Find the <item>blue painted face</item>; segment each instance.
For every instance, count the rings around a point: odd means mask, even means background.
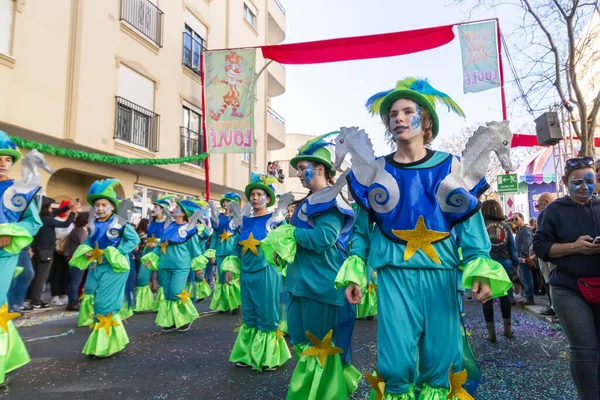
[[[416,110],[415,114],[412,119],[411,124],[411,129],[416,132],[421,132],[421,123],[422,121],[421,108],[417,103],[416,105]]]
[[[596,178],[594,173],[590,172],[586,172],[583,177],[579,177],[572,175],[569,180],[569,188],[572,195],[578,197],[589,198],[593,195],[596,185]]]
[[[310,184],[311,181],[315,178],[316,174],[314,169],[312,165],[310,163],[304,172],[304,177],[306,184]]]

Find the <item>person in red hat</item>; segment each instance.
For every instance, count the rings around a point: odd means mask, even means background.
[[[55,227],[56,243],[55,248],[49,280],[50,280],[52,299],[50,303],[53,306],[59,306],[66,305],[68,301],[67,293],[67,289],[69,277],[69,267],[67,259],[64,254],[64,249],[67,237],[74,227],[74,222],[66,227]],[[60,221],[66,221],[71,211],[68,207],[76,203],[69,200],[62,200],[59,207],[59,210],[67,209],[67,211],[57,214],[56,219]]]

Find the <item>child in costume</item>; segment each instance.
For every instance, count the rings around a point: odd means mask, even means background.
[[[224,259],[232,254],[238,242],[239,232],[237,229],[232,229],[231,225],[232,217],[229,208],[229,202],[239,204],[241,200],[241,196],[236,193],[227,192],[220,201],[220,205],[224,209],[224,213],[219,213],[213,210],[211,217],[214,230],[207,256],[211,258],[215,257],[218,270],[218,282],[215,284],[213,296],[209,307],[222,313],[230,311],[233,315],[238,313],[238,308],[241,302],[240,284],[238,278],[227,284],[225,281],[225,271],[222,270],[221,265]]]
[[[167,222],[171,220],[169,210],[171,205],[170,201],[175,197],[170,195],[158,198],[153,204],[152,217],[147,230],[147,244],[144,250],[144,255],[154,250],[161,241]],[[164,300],[164,290],[161,286],[157,292],[155,301],[150,284],[153,271],[142,267],[139,271],[136,283],[137,286],[135,295],[136,299],[135,304],[135,312],[158,311],[160,303]]]
[[[0,213],[0,387],[5,386],[6,374],[28,363],[30,359],[27,350],[12,321],[21,314],[8,311],[7,295],[14,275],[21,250],[27,247],[32,241],[34,236],[42,225],[34,198],[40,189],[36,182],[24,183],[15,181],[9,178],[8,174],[11,168],[22,156],[19,150],[5,132],[0,131],[0,191],[2,198]]]
[[[445,179],[459,163],[452,155],[424,147],[439,133],[439,122],[434,102],[441,101],[460,115],[463,111],[448,96],[434,89],[426,80],[409,78],[398,82],[396,89],[373,96],[367,103],[373,112],[380,114],[390,138],[397,146],[396,152],[367,163],[364,154],[373,149],[362,149],[352,157],[352,173],[348,176],[349,190],[359,206],[353,232],[351,252],[336,279],[337,287],[348,284],[345,297],[354,304],[360,303],[361,289],[366,283],[366,262],[378,272],[378,361],[375,375],[366,375],[373,388],[371,398],[390,400],[414,399],[414,386],[420,388],[420,399],[434,400],[471,398],[462,386],[467,374],[463,370],[463,344],[461,331],[460,306],[457,293],[459,268],[458,246],[462,249],[465,264],[462,277],[463,287],[472,288],[476,299],[482,302],[506,293],[511,284],[502,266],[489,258],[490,243],[479,207],[478,197],[486,182],[480,182],[474,187],[460,187]],[[344,142],[336,141],[336,151],[341,150]],[[345,140],[349,136],[341,135],[337,139]]]
[[[254,370],[274,370],[292,357],[283,336],[278,330],[279,316],[279,303],[281,288],[281,276],[274,265],[269,264],[259,246],[261,241],[267,236],[268,232],[277,227],[285,218],[287,205],[280,202],[278,209],[275,213],[270,213],[266,210],[275,203],[275,191],[272,185],[277,182],[277,178],[252,173],[251,183],[246,186],[245,195],[252,208],[253,216],[243,216],[240,236],[234,254],[225,258],[222,264],[222,270],[226,272],[225,278],[227,283],[231,282],[234,274],[240,276],[242,305],[243,309],[243,324],[240,329],[229,359],[239,367],[250,367]],[[293,199],[291,193],[286,199]],[[229,207],[237,207],[236,203]]]
[[[197,237],[202,255],[207,251],[207,243],[210,239],[213,232],[210,220],[210,215],[209,204],[204,200],[200,199],[196,199],[192,201],[197,204],[201,209],[201,216],[198,225],[198,232]],[[206,279],[206,274],[207,266],[204,269],[194,272],[195,287],[194,288],[197,302],[203,302],[212,292],[209,284]]]
[[[275,250],[277,261],[288,262],[285,289],[291,295],[287,310],[288,331],[298,362],[290,382],[287,399],[347,399],[357,386],[361,375],[349,364],[343,365],[340,354],[343,350],[335,346],[337,336],[344,336],[347,342],[347,332],[340,332],[338,328],[342,313],[347,314],[343,291],[333,288],[334,280],[344,260],[348,239],[354,219],[354,212],[351,207],[339,194],[344,184],[343,179],[330,186],[331,179],[335,173],[332,169],[331,154],[326,147],[331,144],[327,140],[333,133],[314,138],[301,147],[298,155],[291,160],[291,164],[297,171],[303,186],[310,190],[309,195],[300,201],[291,219],[291,225],[284,225],[270,232],[267,238],[260,245],[265,253]],[[356,318],[353,312],[352,321]]]
[[[165,300],[160,304],[155,324],[162,327],[164,332],[170,332],[174,331],[185,332],[189,330],[193,321],[199,316],[191,298],[192,294],[185,289],[187,280],[191,269],[195,271],[204,268],[207,261],[201,254],[201,250],[197,238],[197,222],[199,218],[199,206],[190,200],[177,201],[177,205],[172,213],[173,221],[164,230],[160,244],[151,252],[142,257],[142,262],[147,268],[158,271],[159,284],[164,288]]]
[[[108,357],[124,349],[129,340],[119,313],[123,304],[125,289],[129,276],[130,264],[130,253],[136,248],[140,241],[139,237],[135,230],[127,221],[128,211],[132,204],[130,200],[119,201],[114,188],[121,183],[117,179],[96,180],[89,189],[87,200],[92,207],[88,226],[89,234],[84,243],[78,247],[70,261],[71,266],[82,270],[89,269],[85,284],[86,303],[82,302],[80,313],[85,309],[93,322],[93,330],[84,347],[83,353],[94,357]]]

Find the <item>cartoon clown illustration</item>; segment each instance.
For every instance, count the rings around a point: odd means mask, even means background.
[[[250,84],[245,80],[238,79],[242,75],[242,71],[240,61],[244,59],[234,51],[231,51],[225,58],[227,62],[224,68],[228,75],[227,79],[218,80],[218,78],[213,81],[213,83],[219,82],[229,86],[228,92],[223,97],[223,103],[218,113],[216,115],[213,110],[209,110],[210,115],[213,120],[218,121],[228,107],[231,107],[231,116],[242,118],[244,117],[244,113],[238,111],[240,104],[239,98],[240,94],[238,90],[238,84]]]

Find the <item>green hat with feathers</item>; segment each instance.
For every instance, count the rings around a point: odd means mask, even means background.
[[[435,106],[436,102],[446,105],[449,110],[463,117],[466,117],[460,106],[446,94],[437,90],[431,86],[427,79],[422,79],[414,77],[409,77],[398,81],[395,88],[390,90],[378,93],[370,97],[367,101],[366,106],[372,115],[378,114],[383,120],[388,115],[393,104],[400,99],[408,99],[415,102],[427,110],[432,119],[433,124],[432,131],[434,139],[439,131],[439,120]]]
[[[279,182],[275,177],[262,174],[252,173],[251,178],[251,182],[246,186],[245,190],[245,194],[248,201],[250,201],[250,194],[253,189],[261,189],[269,196],[270,200],[266,207],[270,207],[276,202],[275,189],[273,184]]]
[[[91,186],[88,192],[87,199],[88,203],[93,206],[95,200],[102,199],[108,200],[113,204],[115,208],[115,212],[118,212],[120,201],[116,193],[115,187],[122,184],[118,179],[104,179],[95,181]]]
[[[336,171],[332,169],[333,165],[330,152],[326,147],[335,145],[330,139],[340,133],[338,131],[328,133],[318,136],[310,140],[300,148],[297,156],[293,158],[290,162],[293,168],[297,169],[298,162],[303,160],[315,162],[324,165],[330,172],[331,176],[335,176]]]

